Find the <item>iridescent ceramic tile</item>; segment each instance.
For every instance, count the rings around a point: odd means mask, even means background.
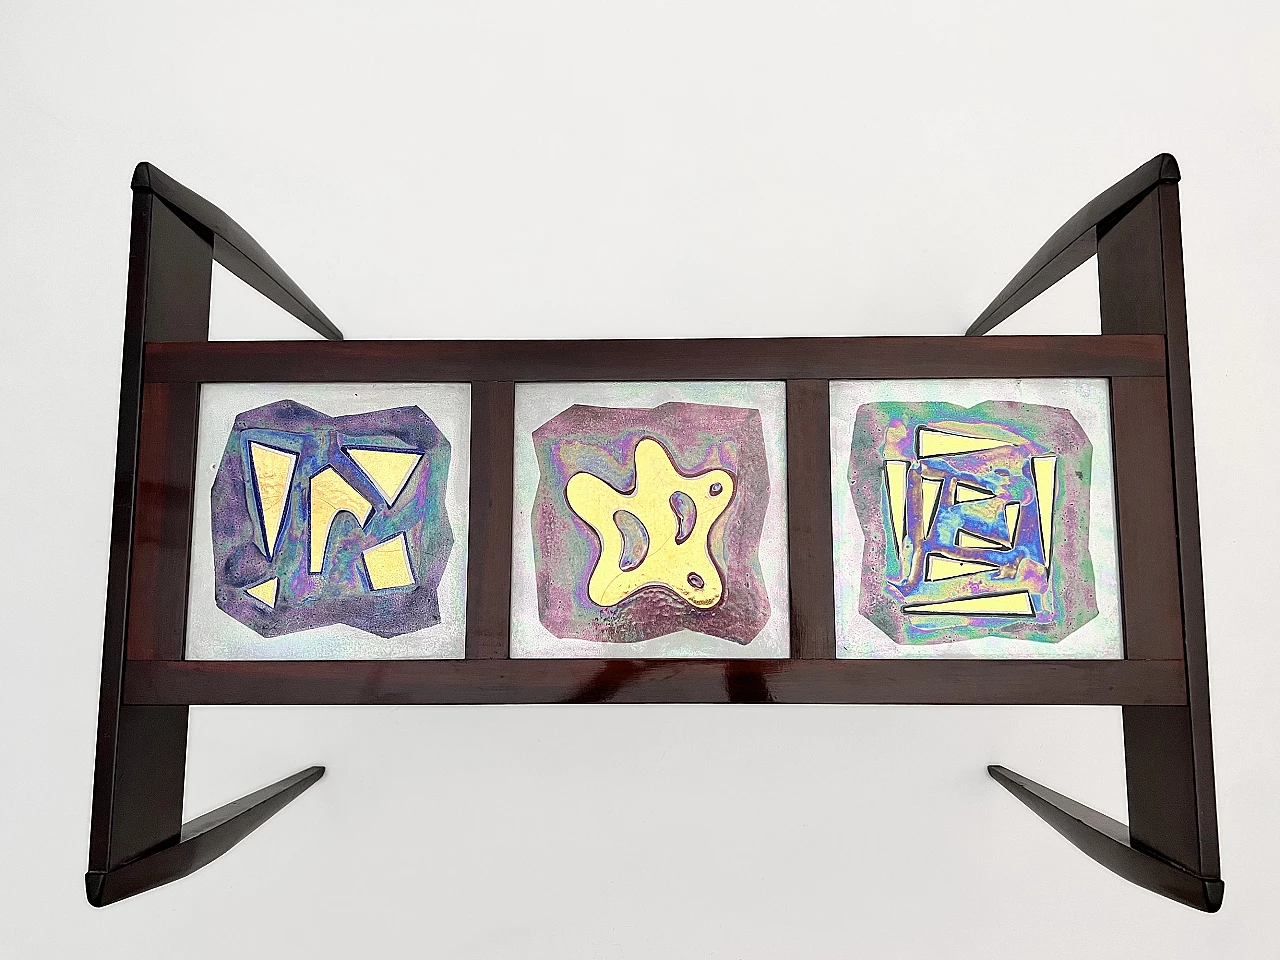
[[[192,659],[460,658],[464,645],[469,432],[469,386],[448,384],[217,385],[202,388],[187,654]]]
[[[832,383],[832,475],[838,655],[844,657],[1118,658],[1122,656],[1107,383],[1099,379],[1026,380],[849,381]]]
[[[518,657],[782,657],[789,647],[785,478],[785,384],[772,382],[718,383],[527,384],[517,387],[511,654]]]

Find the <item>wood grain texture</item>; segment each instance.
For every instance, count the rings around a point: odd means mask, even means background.
[[[148,344],[145,371],[148,382],[406,382],[683,380],[1100,376],[1164,376],[1165,364],[1163,336],[1065,336],[798,338],[693,340],[469,341],[299,341]]]
[[[107,870],[110,865],[112,815],[116,786],[116,759],[122,709],[122,692],[129,607],[130,569],[133,539],[134,501],[143,383],[142,371],[145,311],[151,232],[151,195],[136,193],[133,199],[116,458],[105,612],[92,807],[89,859],[90,869]]]
[[[1134,659],[1179,659],[1183,657],[1183,632],[1166,382],[1163,378],[1117,378],[1112,380],[1112,401],[1116,504],[1126,657]]]
[[[829,382],[825,380],[797,380],[787,382],[787,480],[790,598],[790,657],[815,660],[836,658],[831,490]]]
[[[182,659],[184,652],[188,578],[194,502],[194,479],[200,387],[194,384],[148,384],[144,386],[142,410],[143,429],[139,445],[133,552],[130,573],[128,655],[134,659]]]
[[[145,342],[207,338],[212,267],[212,237],[196,229],[148,191],[138,191],[134,197],[124,338],[116,472],[89,853],[89,872],[109,871],[177,837],[181,827],[188,712],[185,706],[141,707],[123,703],[123,672],[135,611],[152,632],[152,638],[139,640],[139,648],[149,653],[173,653],[172,617],[185,616],[185,609],[160,611],[160,585],[186,579],[186,570],[158,570],[152,584],[139,583],[132,573],[137,534],[158,537],[155,546],[171,542],[180,526],[190,527],[190,506],[175,511],[165,508],[167,480],[181,473],[170,453],[149,452],[145,468],[161,479],[159,486],[138,492],[140,437],[151,443],[151,426],[143,416]],[[145,525],[138,529],[137,503],[157,494],[161,511],[148,514]],[[189,412],[195,391],[186,386],[176,392]],[[169,421],[156,435],[182,434],[180,421]],[[158,588],[151,597],[137,597],[150,586]],[[157,559],[172,553],[160,547]],[[171,452],[179,456],[184,439]]]
[[[1154,189],[1117,217],[1099,226],[1097,262],[1102,330],[1104,334],[1125,335],[1151,334],[1163,337],[1165,330],[1164,276],[1159,242],[1152,242],[1161,233],[1158,193]]]
[[[1215,876],[1220,874],[1220,861],[1212,739],[1206,626],[1190,361],[1178,185],[1162,184],[1158,191],[1160,210],[1160,242],[1168,359],[1168,379],[1183,622],[1191,732],[1191,757],[1194,769],[1195,813],[1200,873]]]
[[[1220,876],[1204,621],[1182,255],[1177,184],[1165,182],[1122,215],[1100,236],[1098,251],[1099,297],[1103,334],[1161,333],[1168,339],[1166,396],[1161,399],[1156,383],[1121,384],[1118,397],[1147,410],[1116,421],[1117,469],[1150,471],[1148,494],[1155,502],[1120,507],[1121,550],[1127,632],[1133,603],[1154,603],[1157,593],[1178,591],[1177,617],[1167,596],[1148,612],[1160,620],[1162,633],[1175,632],[1184,658],[1188,703],[1161,707],[1128,704],[1123,712],[1130,832],[1136,844],[1200,876]],[[1131,655],[1162,655],[1177,648],[1171,637],[1151,635],[1131,645]],[[1134,548],[1144,552],[1137,563],[1151,562],[1154,569],[1140,571],[1137,583],[1130,583]],[[1170,455],[1164,456],[1156,439],[1162,431],[1170,436]],[[1135,415],[1149,421],[1135,425]]]
[[[1122,709],[1130,832],[1135,841],[1170,861],[1196,872],[1201,872],[1201,835],[1198,823],[1192,719],[1188,705],[1127,705]]]
[[[126,674],[126,700],[141,704],[474,704],[608,702],[629,703],[716,703],[741,702],[816,703],[1029,704],[1186,704],[1184,672],[1180,661],[870,661],[792,660],[541,660],[212,662],[131,661]]]
[[[513,382],[478,382],[472,384],[471,471],[467,600],[466,653],[467,659],[502,659],[508,657],[511,583],[515,388]]]

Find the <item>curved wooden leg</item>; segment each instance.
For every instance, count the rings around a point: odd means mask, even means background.
[[[314,766],[217,809],[183,825],[178,842],[143,855],[109,871],[89,871],[86,875],[86,889],[89,902],[96,908],[115,902],[184,877],[218,858],[318,780],[326,769],[321,766]]]
[[[1216,912],[1222,904],[1224,885],[1220,878],[1200,876],[1135,843],[1131,837],[1128,826],[999,765],[990,765],[987,770],[993,778],[1079,849],[1096,861],[1120,876],[1147,889],[1205,912]]]

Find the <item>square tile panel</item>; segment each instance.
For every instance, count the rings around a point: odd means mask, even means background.
[[[202,386],[187,623],[187,659],[401,659],[460,658],[464,653],[469,486],[470,384],[325,384],[209,384]]]
[[[520,383],[516,395],[511,655],[518,658],[785,657],[790,646],[787,571],[785,384],[780,382]]]
[[[836,381],[831,384],[831,450],[837,653],[840,658],[891,658],[898,657],[1108,659],[1123,657],[1118,580],[1109,390],[1106,379]]]

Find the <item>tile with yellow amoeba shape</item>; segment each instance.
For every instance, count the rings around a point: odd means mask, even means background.
[[[761,414],[757,409],[676,401],[649,408],[571,405],[533,431],[532,441],[540,475],[530,517],[539,622],[555,638],[629,644],[685,631],[749,645],[768,624],[772,610],[760,559],[771,485]]]
[[[720,601],[725,586],[708,547],[711,529],[731,503],[734,487],[733,476],[718,468],[686,478],[676,470],[666,449],[656,440],[646,437],[635,448],[636,480],[634,491],[622,493],[591,473],[577,473],[569,479],[566,492],[570,507],[595,530],[602,543],[601,553],[590,578],[588,590],[592,600],[604,608],[615,605],[638,590],[650,586],[665,586],[696,608],[710,608]],[[623,568],[624,540],[615,516],[620,511],[628,511],[642,524],[650,539],[647,553],[637,567]],[[692,503],[692,528],[684,532],[675,497],[682,492]]]

